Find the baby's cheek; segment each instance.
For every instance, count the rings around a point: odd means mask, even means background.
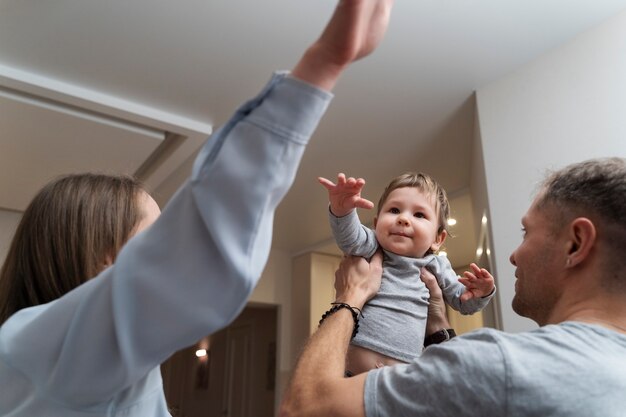
[[[384,239],[383,227],[381,224],[381,222],[378,222],[374,230],[377,241],[379,242],[383,239]]]

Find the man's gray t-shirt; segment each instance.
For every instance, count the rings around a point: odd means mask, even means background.
[[[387,367],[369,372],[365,386],[365,408],[367,417],[431,416],[480,417],[530,416],[579,417],[599,416],[606,417],[626,417],[626,336],[599,326],[575,322],[566,322],[559,325],[550,325],[526,333],[509,334],[491,329],[483,329],[455,338],[448,342],[427,348],[419,359],[410,364]]]

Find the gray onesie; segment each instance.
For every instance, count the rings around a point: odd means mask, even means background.
[[[420,278],[420,269],[425,266],[435,275],[442,289],[446,303],[463,314],[472,314],[483,309],[494,295],[473,299],[462,303],[459,298],[465,290],[446,257],[430,255],[420,258],[406,257],[384,250],[382,283],[379,292],[363,307],[363,318],[359,323],[359,331],[351,343],[405,362],[411,361],[421,354],[425,333],[429,295],[428,290]],[[369,258],[375,253],[379,246],[374,231],[361,224],[355,210],[343,217],[336,217],[329,211],[329,218],[333,234],[339,247],[344,253]]]

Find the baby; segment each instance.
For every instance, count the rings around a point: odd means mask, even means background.
[[[421,268],[426,267],[435,275],[442,289],[446,303],[463,314],[473,314],[486,306],[495,292],[494,279],[488,271],[472,264],[472,272],[465,272],[462,278],[457,276],[446,257],[435,254],[442,246],[447,236],[447,222],[449,215],[449,206],[445,190],[429,176],[421,173],[406,173],[393,179],[386,188],[379,201],[373,230],[362,225],[356,213],[356,208],[372,209],[374,204],[360,196],[365,182],[362,178],[346,178],[344,174],[338,174],[337,184],[320,176],[319,181],[328,191],[330,206],[329,217],[333,234],[340,249],[347,254],[370,258],[380,246],[384,252],[383,275],[379,292],[363,308],[363,319],[359,323],[359,331],[352,341],[348,353],[347,374],[358,374],[378,367],[411,361],[420,355],[424,343],[429,293],[420,278]]]

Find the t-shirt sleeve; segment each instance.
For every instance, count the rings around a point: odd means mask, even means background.
[[[367,417],[427,416],[431,417],[442,416],[482,416],[504,416],[506,407],[506,377],[504,356],[491,330],[480,330],[428,348],[424,352],[420,358],[410,364],[387,367],[369,372],[366,380],[364,396]]]

